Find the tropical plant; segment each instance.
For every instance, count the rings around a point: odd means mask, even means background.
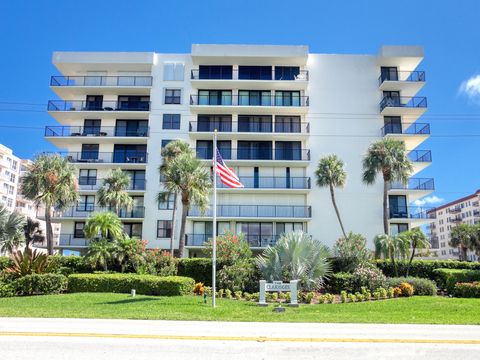
[[[385,286],[386,282],[386,278],[380,270],[372,266],[366,266],[364,265],[359,267],[353,272],[351,281],[352,291],[360,291],[364,288],[373,291]]]
[[[122,274],[131,265],[136,271],[141,264],[145,263],[146,259],[146,248],[147,242],[134,238],[130,238],[126,233],[114,240],[113,258],[120,264]]]
[[[450,240],[449,244],[450,246],[459,248],[461,255],[461,260],[467,261],[467,251],[475,249],[476,235],[474,226],[470,224],[459,224],[452,229],[450,235]]]
[[[74,166],[66,159],[57,154],[53,155],[39,155],[28,168],[21,181],[21,193],[28,199],[34,201],[37,206],[43,205],[45,213],[47,249],[49,255],[53,254],[54,249],[52,224],[51,220],[53,207],[59,210],[63,210],[75,203],[79,197],[77,180],[75,174],[76,172]]]
[[[244,233],[235,234],[229,231],[225,231],[224,234],[217,237],[216,246],[216,256],[218,263],[225,265],[232,265],[241,260],[251,258],[252,252],[247,241],[244,240]],[[213,240],[209,239],[205,244],[205,254],[208,258],[212,258],[213,244]]]
[[[134,202],[131,196],[129,195],[128,190],[130,183],[130,176],[125,172],[120,169],[115,169],[108,177],[104,179],[102,185],[97,192],[98,198],[97,202],[101,206],[115,209],[116,214],[119,214],[120,208],[132,208]]]
[[[85,225],[84,232],[86,238],[92,240],[99,237],[99,236],[103,239],[107,239],[110,237],[114,239],[120,238],[124,232],[122,223],[117,215],[112,212],[98,212],[92,214],[87,220]]]
[[[0,204],[0,252],[6,252],[11,253],[19,246],[23,244],[24,240],[24,235],[22,230],[25,223],[25,218],[20,214],[16,212],[9,212],[7,208]]]
[[[369,262],[371,258],[371,253],[367,246],[367,239],[362,235],[349,232],[346,238],[344,237],[338,239],[334,247],[334,254],[337,258],[336,260],[341,270],[347,272],[351,272],[361,265]]]
[[[27,275],[36,273],[39,274],[50,272],[53,268],[54,265],[53,262],[49,262],[47,255],[39,252],[28,247],[26,247],[23,252],[19,250],[14,251],[11,255],[12,265],[4,270],[6,273],[11,275],[14,277],[21,277]]]
[[[374,238],[375,250],[375,256],[377,259],[382,257],[385,259],[390,259],[394,268],[395,276],[398,276],[398,270],[396,264],[396,259],[405,259],[408,255],[409,251],[410,243],[405,237],[399,235],[393,236],[385,234],[379,234]]]
[[[389,235],[388,214],[388,195],[389,185],[393,182],[400,182],[406,185],[413,171],[413,166],[407,155],[407,151],[404,142],[397,140],[388,138],[384,138],[371,144],[363,161],[363,182],[368,185],[374,184],[376,180],[377,175],[381,174],[383,181],[383,215],[384,233]]]
[[[87,259],[95,266],[101,266],[104,271],[108,271],[108,264],[113,261],[113,256],[115,248],[113,242],[109,241],[103,238],[90,241],[86,255]]]
[[[331,199],[339,223],[344,237],[347,238],[343,223],[336,203],[334,191],[334,187],[344,187],[346,181],[347,175],[344,169],[344,163],[335,155],[329,155],[320,159],[318,163],[317,169],[315,172],[316,178],[316,182],[319,187],[329,187]]]
[[[166,161],[160,169],[160,173],[164,182],[164,187],[167,193],[176,194],[181,200],[182,204],[182,208],[179,245],[179,256],[184,257],[185,241],[185,228],[187,215],[192,205],[198,207],[203,214],[208,208],[209,202],[209,196],[212,185],[210,173],[209,169],[198,159],[194,156],[192,151],[182,152],[173,158]]]
[[[273,247],[267,247],[261,255],[257,256],[256,261],[259,270],[266,280],[271,281],[281,280],[282,281],[299,280],[301,286],[307,290],[317,289],[323,285],[324,279],[328,277],[331,271],[331,265],[328,259],[330,253],[327,247],[307,234],[301,231],[291,232],[292,233],[283,234]]]
[[[399,237],[403,238],[404,241],[409,243],[409,245],[411,252],[406,271],[406,277],[408,277],[411,265],[415,255],[417,249],[428,249],[430,245],[428,239],[421,229],[417,227],[411,230],[403,232],[398,235]]]
[[[41,228],[40,222],[36,220],[29,217],[28,217],[25,224],[23,228],[24,235],[26,247],[30,247],[30,244],[39,243],[43,242],[45,239],[45,237]]]

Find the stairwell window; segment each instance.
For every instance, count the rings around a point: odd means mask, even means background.
[[[158,220],[157,223],[157,238],[169,238],[171,237],[172,225],[172,221],[170,220]]]
[[[183,63],[171,62],[166,62],[164,63],[163,72],[163,80],[166,81],[183,81],[184,79],[184,65]]]
[[[163,114],[163,118],[162,129],[172,130],[175,129],[180,129],[180,121],[181,115],[179,114]]]
[[[165,104],[180,104],[181,102],[181,89],[165,89]]]

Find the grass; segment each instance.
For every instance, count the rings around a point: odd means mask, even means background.
[[[480,324],[480,299],[467,299],[436,297],[416,297],[358,303],[309,305],[302,305],[298,308],[287,308],[285,313],[273,313],[273,304],[265,308],[259,307],[253,302],[219,299],[216,308],[212,309],[210,304],[203,304],[203,298],[193,296],[173,297],[136,296],[132,298],[125,294],[101,293],[77,293],[71,294],[26,297],[0,298],[0,317],[47,317],[80,318],[137,319],[192,320],[247,321],[278,322],[314,322],[387,323],[461,324]]]

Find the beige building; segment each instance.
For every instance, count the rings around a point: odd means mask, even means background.
[[[475,224],[480,222],[480,190],[478,190],[472,194],[445,204],[434,209],[429,212],[434,217],[429,225],[430,237],[430,242],[433,255],[442,259],[459,259],[459,249],[449,246],[451,230],[460,223]],[[477,261],[478,259],[474,252],[469,251],[467,256],[469,261]]]

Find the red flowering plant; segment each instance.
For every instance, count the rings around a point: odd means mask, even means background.
[[[244,233],[235,234],[226,230],[224,234],[217,237],[216,246],[216,255],[218,263],[225,265],[232,265],[241,260],[251,258],[252,253],[248,243],[244,239]],[[208,258],[212,256],[213,241],[210,238],[205,245],[205,252]]]
[[[356,268],[368,263],[371,258],[371,253],[367,246],[366,238],[360,234],[349,232],[346,238],[342,237],[338,239],[334,247],[334,254],[337,259],[337,263],[343,272],[353,272]]]

